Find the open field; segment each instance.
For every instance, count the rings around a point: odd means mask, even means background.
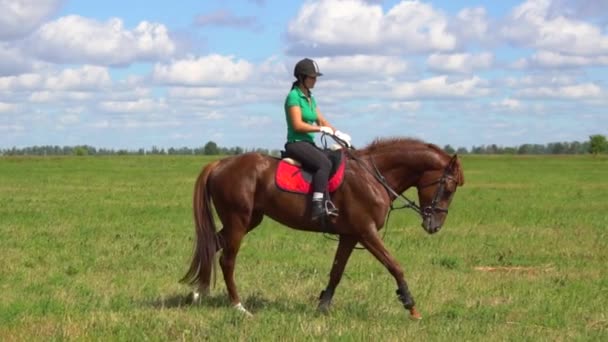
[[[223,281],[218,280],[211,297],[198,307],[185,304],[188,288],[178,283],[190,261],[193,234],[191,196],[195,176],[209,159],[198,157],[143,156],[115,157],[74,157],[0,158],[0,341],[97,340],[311,340],[466,340],[471,341],[608,340],[608,157],[575,156],[463,156],[466,184],[457,193],[444,229],[434,236],[426,235],[413,211],[393,212],[385,238],[387,245],[404,267],[410,288],[424,319],[419,322],[411,322],[395,296],[395,283],[388,273],[367,251],[355,251],[347,267],[345,277],[337,290],[330,316],[316,314],[317,295],[325,287],[336,244],[322,235],[289,230],[267,219],[243,241],[236,272],[241,297],[255,316],[249,320],[229,308]]]

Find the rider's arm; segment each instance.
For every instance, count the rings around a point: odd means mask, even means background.
[[[317,124],[320,126],[325,126],[329,127],[334,131],[336,131],[336,128],[329,123],[324,117],[320,111],[318,107],[316,108],[317,116]]]
[[[292,125],[295,131],[303,133],[314,132],[320,132],[320,126],[311,125],[303,121],[302,118],[301,108],[298,106],[290,106],[288,109],[288,115]]]

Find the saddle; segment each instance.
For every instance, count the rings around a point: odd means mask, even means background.
[[[302,167],[301,163],[291,158],[283,151],[281,151],[281,159],[278,165],[275,178],[275,183],[279,189],[287,192],[303,194],[308,194],[312,193],[312,180],[313,176],[311,172]],[[328,185],[326,191],[332,193],[336,191],[342,183],[346,164],[346,159],[342,150],[322,150],[328,157],[332,164]]]

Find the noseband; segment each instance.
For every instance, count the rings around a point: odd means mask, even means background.
[[[439,184],[438,188],[437,188],[431,204],[419,209],[418,213],[425,218],[433,215],[437,212],[441,212],[448,213],[448,209],[446,206],[445,208],[439,207],[439,199],[444,195],[446,185],[449,180],[456,182],[458,181],[452,176],[448,173],[451,163],[444,168],[442,176],[438,179],[430,183],[420,186],[420,190],[421,189],[437,184]]]

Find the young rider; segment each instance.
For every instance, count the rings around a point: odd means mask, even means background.
[[[313,60],[306,58],[296,64],[294,70],[295,81],[293,82],[292,87],[286,98],[284,106],[287,123],[287,142],[285,146],[286,153],[302,163],[303,167],[313,173],[313,187],[311,216],[314,221],[327,214],[325,207],[324,196],[328,181],[331,165],[330,159],[314,144],[314,133],[320,132],[336,136],[350,145],[350,137],[346,134],[336,130],[325,118],[320,111],[311,90],[315,85],[317,77],[322,76],[317,65]]]

